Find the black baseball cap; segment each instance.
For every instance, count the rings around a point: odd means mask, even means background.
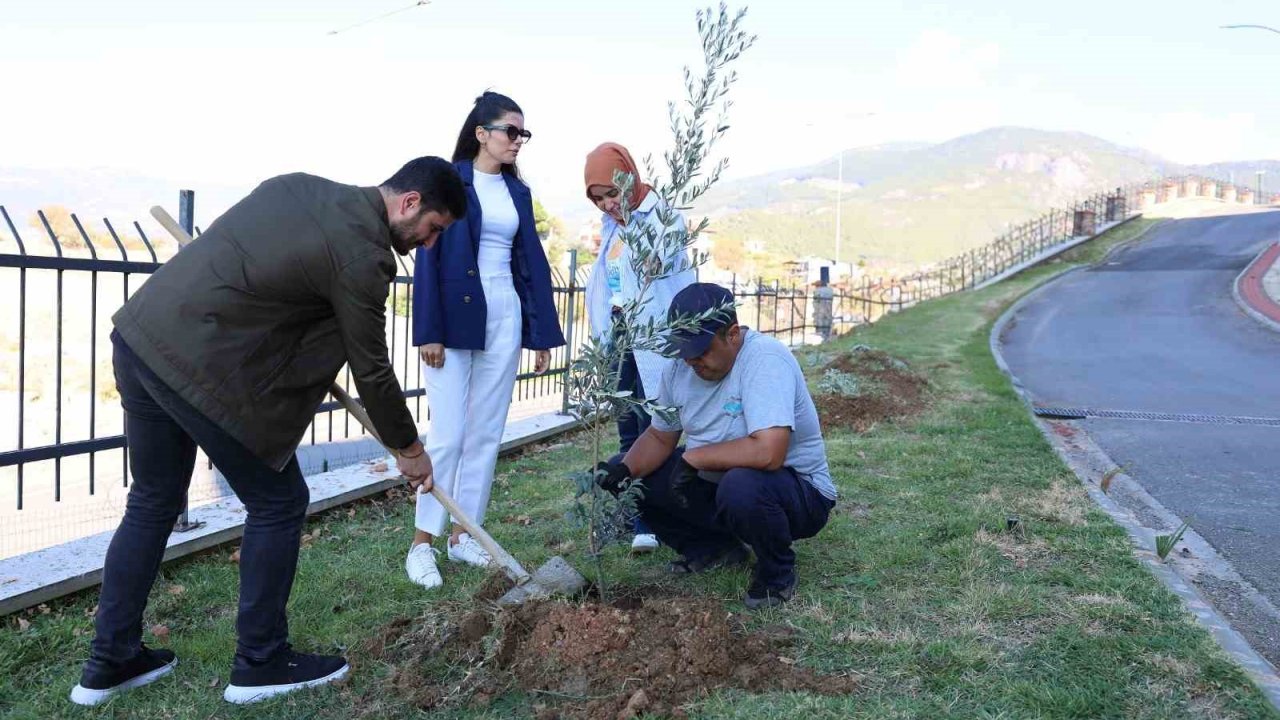
[[[734,296],[729,290],[713,283],[694,283],[684,288],[673,298],[668,311],[668,322],[673,324],[680,316],[699,315],[718,308],[723,310],[707,317],[697,329],[674,330],[668,334],[668,350],[679,358],[687,360],[701,356],[707,351],[716,332],[738,322],[734,305]]]

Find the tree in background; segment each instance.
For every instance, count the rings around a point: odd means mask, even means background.
[[[549,213],[539,199],[535,198],[533,202],[535,229],[540,239],[544,244],[549,263],[554,267],[562,267],[565,263],[565,256],[572,246],[570,240],[567,236],[562,221]]]
[[[97,252],[118,255],[119,251],[113,238],[107,232],[96,230],[92,225],[84,225],[83,235],[77,226],[72,212],[60,204],[43,207],[38,213],[32,213],[27,224],[37,232],[37,237],[44,241],[48,241],[51,232],[63,250],[81,250],[86,249],[85,239],[86,235]],[[122,232],[120,242],[129,250],[145,250],[145,245],[138,236]],[[47,229],[40,217],[41,212],[48,223]]]
[[[535,229],[540,239],[545,243],[548,239],[564,235],[564,227],[560,219],[550,214],[539,200],[535,198],[533,202]]]
[[[714,241],[711,252],[712,261],[716,267],[723,269],[741,276],[748,276],[750,267],[747,250],[741,238],[736,235],[722,235],[717,236]]]
[[[72,213],[68,208],[58,205],[43,207],[41,211],[49,225],[47,230],[38,213],[31,213],[28,223],[33,229],[37,230],[41,238],[48,238],[51,231],[63,249],[81,249],[86,246],[83,237],[77,229],[71,217]]]

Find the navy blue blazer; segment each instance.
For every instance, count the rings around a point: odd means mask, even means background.
[[[454,162],[466,188],[468,200],[466,217],[457,219],[442,235],[431,249],[418,248],[415,261],[413,294],[413,342],[415,347],[438,342],[452,349],[484,350],[487,306],[478,270],[477,258],[482,222],[481,208],[473,185],[474,173],[472,161]],[[512,248],[512,272],[514,288],[522,303],[522,348],[539,350],[566,345],[553,298],[549,264],[535,228],[531,192],[525,184],[513,176],[503,175],[518,214],[519,224]]]

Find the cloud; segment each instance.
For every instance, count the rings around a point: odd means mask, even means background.
[[[914,42],[899,54],[895,74],[898,85],[915,88],[942,88],[956,90],[975,88],[985,85],[990,74],[999,65],[1000,49],[996,43],[970,43],[961,38],[941,30],[926,30],[921,33]]]

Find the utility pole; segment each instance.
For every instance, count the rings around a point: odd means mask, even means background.
[[[1256,178],[1255,205],[1263,204],[1262,199],[1262,178],[1266,171],[1264,170],[1257,170],[1255,174]]]

